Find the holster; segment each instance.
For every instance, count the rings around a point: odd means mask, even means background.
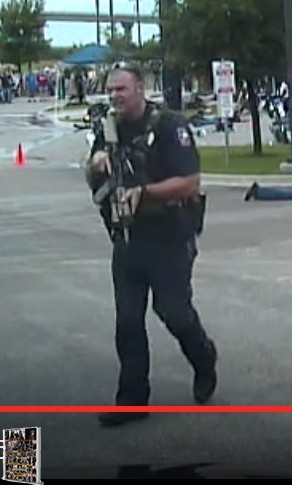
[[[109,237],[110,237],[111,241],[113,241],[113,232],[112,221],[111,206],[110,201],[107,197],[100,206],[100,214],[104,223],[105,226]]]
[[[191,231],[193,231],[197,236],[201,235],[204,229],[205,218],[206,208],[206,201],[207,197],[205,193],[200,193],[196,199],[190,199],[185,203],[185,207],[187,219],[187,223]]]

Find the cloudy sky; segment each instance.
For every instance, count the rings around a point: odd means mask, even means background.
[[[52,45],[71,45],[74,43],[85,43],[94,42],[96,38],[96,28],[94,23],[72,23],[54,22],[47,24],[46,31],[46,38],[52,39]],[[47,11],[59,11],[95,13],[95,0],[45,0],[46,8]],[[114,13],[135,13],[135,0],[114,0]],[[155,0],[140,0],[140,12],[146,14],[150,14],[154,11]],[[153,34],[158,34],[158,27],[155,25],[142,25],[142,33],[143,39],[151,38]],[[100,13],[109,13],[109,0],[100,0]],[[133,38],[137,43],[137,26],[135,25],[133,29]],[[102,24],[101,29],[107,26]]]

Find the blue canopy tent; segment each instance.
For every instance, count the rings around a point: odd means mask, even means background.
[[[69,67],[73,67],[77,68],[82,66],[85,67],[93,66],[97,67],[98,64],[111,64],[115,60],[124,60],[130,57],[128,56],[130,55],[121,53],[119,54],[115,53],[110,46],[92,43],[84,48],[77,51],[71,54],[62,60],[58,63],[57,86],[61,86],[60,81],[62,73],[65,69]],[[64,94],[59,94],[59,87],[56,92],[61,99],[64,99]],[[61,92],[64,93],[63,87]]]
[[[65,58],[59,63],[62,65],[73,65],[77,66],[94,65],[106,62],[108,57],[112,54],[112,50],[109,46],[93,44],[90,44],[84,48],[71,54]]]

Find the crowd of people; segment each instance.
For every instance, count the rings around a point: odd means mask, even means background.
[[[11,68],[5,68],[0,73],[0,103],[12,103],[16,97],[26,97],[31,101],[35,101],[39,99],[57,96],[60,99],[76,100],[80,104],[84,102],[86,95],[104,91],[104,71],[101,70],[97,77],[95,72],[88,72],[81,70],[77,70],[58,73],[56,69],[48,68],[37,71],[31,71],[23,73],[14,72]]]
[[[80,104],[84,102],[87,95],[105,93],[106,81],[109,67],[105,65],[101,65],[97,68],[89,70],[81,67],[77,67],[67,68],[58,72],[56,68],[48,67],[37,70],[31,70],[26,72],[20,73],[16,71],[11,66],[0,68],[0,103],[12,103],[16,97],[27,97],[29,101],[34,101],[45,98],[56,97],[61,100],[67,99]],[[162,81],[161,64],[157,62],[148,66],[149,73],[151,74],[151,84],[150,88],[154,91],[161,91]]]

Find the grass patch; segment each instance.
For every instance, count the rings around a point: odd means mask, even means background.
[[[201,163],[201,171],[204,173],[215,173],[236,174],[240,174],[244,175],[253,174],[263,175],[268,174],[281,174],[280,169],[280,164],[290,156],[290,149],[289,145],[278,145],[273,147],[267,146],[263,146],[263,155],[254,155],[252,147],[230,147],[229,154],[229,164],[226,163],[226,151],[224,147],[200,147]]]

